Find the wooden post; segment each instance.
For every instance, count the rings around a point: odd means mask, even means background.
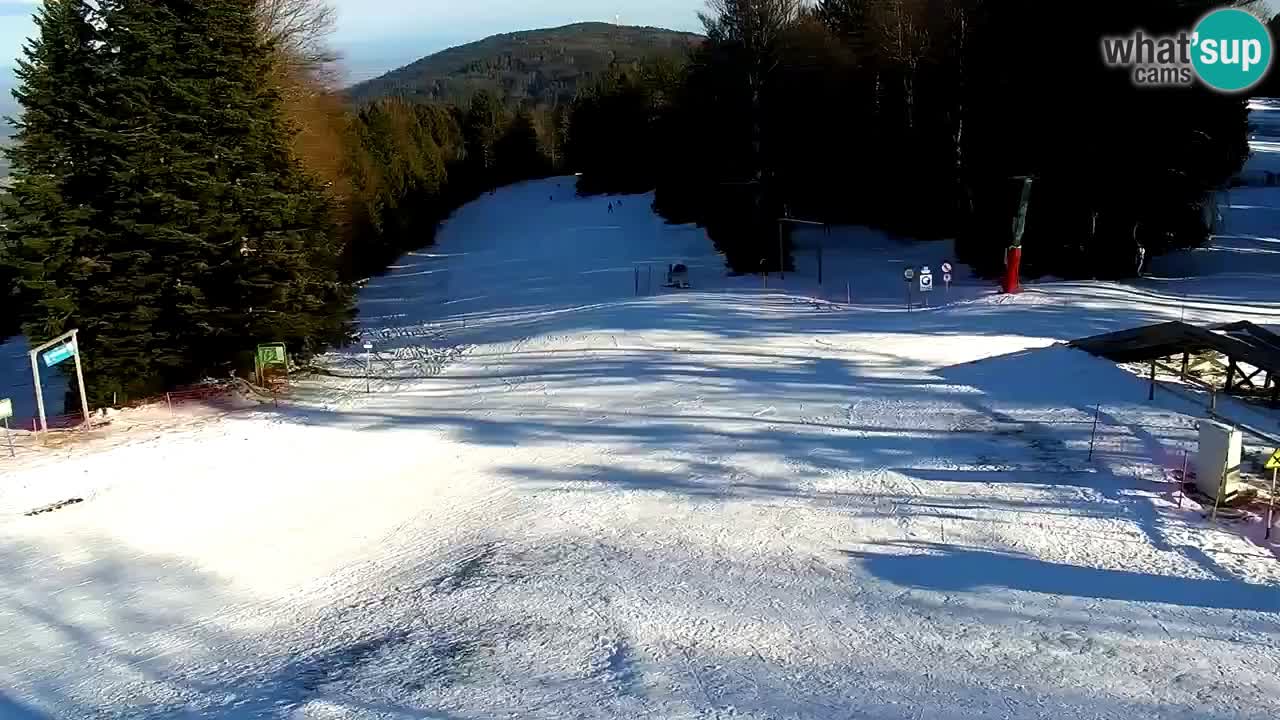
[[[1151,362],[1150,373],[1149,401],[1154,401],[1156,386],[1156,375],[1157,365],[1154,359]]]
[[[1236,359],[1228,357],[1229,361],[1224,391],[1225,393],[1230,394],[1233,388],[1234,377],[1236,372]]]
[[[42,385],[40,379],[36,351],[30,352],[30,359],[32,370],[39,417],[39,430],[35,426],[35,419],[33,419],[33,432],[47,431],[47,424],[46,413],[43,400]]]
[[[90,420],[89,413],[89,408],[82,369],[80,349],[78,346],[78,340],[77,335],[73,333],[71,340],[72,344],[75,345],[75,353],[74,358],[77,381],[86,431],[89,429]]]
[[[1189,351],[1184,351],[1182,359],[1181,378],[1184,382],[1187,380],[1189,367]]]
[[[169,411],[172,416],[173,413],[173,408],[171,394],[172,393],[166,392],[166,399]]]
[[[1220,480],[1218,489],[1215,498],[1215,503],[1211,515],[1211,520],[1216,522],[1216,518],[1220,506],[1224,498],[1223,497],[1225,490],[1225,484],[1227,473],[1227,469],[1225,465],[1220,473]]]

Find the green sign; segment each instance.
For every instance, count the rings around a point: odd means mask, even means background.
[[[52,367],[73,357],[77,354],[77,348],[75,343],[68,343],[46,351],[42,356],[47,367]]]
[[[258,346],[258,362],[263,367],[275,365],[287,366],[287,351],[284,344],[269,344]]]
[[[7,419],[13,417],[13,413],[12,400],[6,398],[4,399],[0,399],[0,420]]]

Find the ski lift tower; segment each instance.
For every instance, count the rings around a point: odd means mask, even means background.
[[[780,269],[785,268],[784,235],[783,230],[784,224],[824,227],[824,238],[830,236],[830,227],[829,223],[801,219],[783,216],[778,219],[779,227],[779,257]],[[820,287],[823,283],[823,249],[825,242],[820,242],[817,251],[817,280]]]

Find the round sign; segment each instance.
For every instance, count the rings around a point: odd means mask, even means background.
[[[930,274],[921,274],[919,278],[920,289],[923,291],[928,291],[932,289],[933,285],[933,276]]]
[[[943,277],[944,281],[945,282],[949,284],[952,280],[952,275],[949,273],[944,273]]]
[[[908,268],[904,270],[903,276],[907,281],[911,281],[915,276],[914,269]]]
[[[950,273],[953,269],[952,265],[948,262],[944,262],[941,267],[942,272],[946,273]]]

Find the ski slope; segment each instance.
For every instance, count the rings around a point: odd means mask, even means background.
[[[957,267],[957,286],[908,313],[901,268],[949,260],[948,243],[905,244],[861,229],[836,232],[825,251],[826,287],[804,264],[787,279],[729,278],[703,232],[654,218],[649,197],[577,198],[565,177],[506,188],[464,207],[442,228],[437,245],[408,255],[361,292],[363,333],[376,347],[369,360],[358,347],[325,358],[330,374],[301,383],[291,404],[245,411],[80,452],[69,449],[0,466],[0,718],[885,718],[1265,718],[1280,714],[1280,563],[1255,524],[1210,524],[1189,500],[1180,507],[1164,474],[1194,442],[1199,403],[1163,392],[1149,403],[1144,381],[1059,341],[1164,319],[1280,321],[1273,271],[1256,263],[1273,252],[1275,189],[1233,192],[1229,210],[1236,229],[1210,246],[1211,262],[1176,255],[1141,283],[1051,282],[1005,298]],[[668,262],[691,266],[692,291],[657,287]],[[75,497],[85,502],[31,518],[24,511]],[[1090,431],[1099,404],[1100,433],[1090,460]]]

